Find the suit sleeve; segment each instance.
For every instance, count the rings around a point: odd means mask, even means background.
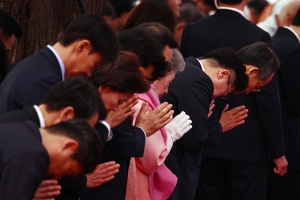
[[[114,135],[112,139],[105,144],[107,145],[106,152],[107,154],[113,157],[117,155],[119,157],[142,157],[144,153],[145,141],[146,139],[145,134],[142,129],[137,127],[133,127],[131,124],[131,117],[129,117],[120,124],[114,128],[112,130]]]
[[[36,190],[42,181],[48,169],[49,165],[49,160],[48,156],[46,152],[40,152],[28,152],[21,155],[15,157],[6,165],[5,165],[1,175],[0,188],[0,200],[19,200],[21,199],[26,200],[31,200],[33,197]]]
[[[209,133],[207,121],[209,106],[211,102],[213,93],[213,86],[211,81],[209,77],[205,77],[197,80],[193,82],[190,88],[185,89],[185,90],[178,100],[178,113],[185,111],[190,117],[192,121],[192,129],[188,132],[180,139],[178,141],[179,144],[183,146],[188,151],[197,151],[202,149],[206,145],[206,141]]]
[[[263,35],[262,33],[262,35],[258,41],[260,41],[265,43],[271,48],[272,47],[270,34],[266,32],[265,31]]]
[[[255,94],[261,122],[269,153],[271,158],[278,158],[284,155],[284,149],[283,132],[281,112],[281,108],[280,101],[279,92],[276,73],[270,83],[263,87],[261,92],[258,92]]]
[[[279,69],[280,71],[278,74],[282,80],[282,81],[285,97],[287,99],[288,103],[287,105],[288,111],[293,117],[297,118],[299,117],[300,109],[300,78],[299,80],[300,74],[300,48],[299,48],[290,55],[285,61],[282,65],[283,67]]]

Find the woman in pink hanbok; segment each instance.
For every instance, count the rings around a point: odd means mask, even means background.
[[[176,116],[169,124],[162,128],[150,137],[147,137],[144,152],[144,156],[140,158],[131,158],[130,165],[128,173],[128,177],[126,197],[127,200],[165,200],[170,196],[177,182],[177,177],[165,166],[164,161],[172,147],[173,143],[181,137],[189,130],[191,129],[191,120],[189,120],[189,116],[183,112]],[[154,82],[146,93],[138,94],[139,102],[133,109],[138,113],[143,103],[146,102],[149,104],[149,110],[155,109],[160,104],[159,97],[167,93],[169,84],[172,82],[177,72],[183,71],[185,64],[181,55],[177,49],[172,49],[172,57],[170,62],[171,70],[166,76]],[[135,114],[133,122],[134,123],[136,116]]]

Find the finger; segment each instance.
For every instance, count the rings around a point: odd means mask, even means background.
[[[59,195],[60,194],[60,190],[52,191],[45,191],[43,192],[38,190],[38,192],[37,190],[34,196],[36,198],[41,198],[39,199],[44,198],[42,199],[47,198],[52,198]]]
[[[186,133],[192,128],[192,125],[187,126],[184,130],[183,128],[183,131],[181,132]]]
[[[96,169],[101,169],[111,166],[115,165],[117,163],[114,161],[110,161],[108,162],[102,163],[98,165],[97,165]]]
[[[160,123],[160,128],[165,126],[167,124],[172,120],[170,117],[172,114],[173,116],[174,111],[172,110],[170,111],[169,112],[166,116],[165,114],[165,117],[161,118]]]
[[[58,185],[58,184],[57,180],[43,180],[41,184],[40,183],[40,187],[43,186],[49,186],[54,185]]]
[[[45,193],[52,192],[60,191],[61,190],[61,186],[60,185],[57,185],[53,186],[48,186],[44,187],[46,186],[42,187],[39,187],[37,191],[41,193]]]
[[[145,115],[149,108],[149,106],[147,102],[143,102],[140,110],[138,115],[141,115],[139,114],[144,115]]]
[[[166,106],[161,110],[160,111],[156,116],[158,119],[166,117],[171,117],[174,113],[174,112],[173,110],[171,114],[170,113],[171,111],[170,111],[172,107],[172,104],[169,104]]]
[[[241,105],[243,106],[239,106],[234,108],[229,111],[232,111],[233,113],[237,113],[241,111],[245,110],[245,106]]]
[[[126,110],[131,110],[138,102],[138,100],[136,100],[132,102],[126,104],[124,108]]]
[[[226,105],[223,111],[224,112],[228,109],[229,105],[230,104],[226,104]]]
[[[155,115],[159,114],[160,113],[166,108],[167,108],[169,104],[166,102],[163,103],[154,109],[151,113]]]

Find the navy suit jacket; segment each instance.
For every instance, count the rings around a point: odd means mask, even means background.
[[[62,73],[57,59],[53,53],[49,48],[45,47],[44,48],[20,62],[11,70],[2,83],[0,91],[0,115],[1,115],[10,111],[24,108],[30,106],[39,105],[45,97],[49,91],[54,85],[62,80]]]
[[[233,129],[221,135],[218,146],[207,147],[203,155],[205,156],[233,160],[260,163],[267,163],[269,154],[271,158],[276,158],[284,155],[283,134],[279,94],[276,75],[269,84],[263,87],[261,92],[255,93],[251,93],[247,95],[229,95],[228,101],[230,109],[237,106],[245,105],[249,112],[244,124]],[[269,34],[247,20],[240,13],[226,9],[220,9],[212,16],[203,19],[186,27],[183,34],[181,49],[184,56],[201,56],[215,49],[223,47],[231,47],[237,50],[245,46],[255,42],[260,41],[270,44],[270,38]],[[208,120],[214,120],[220,116],[223,108],[216,101],[216,106],[213,111],[213,115]]]
[[[32,106],[19,110],[15,110],[5,114],[1,116],[0,117],[0,123],[14,123],[21,122],[32,121],[39,127],[40,127],[40,123],[37,112],[33,106]]]
[[[112,129],[113,134],[113,138],[109,141],[105,143],[103,155],[104,159],[103,162],[114,161],[120,164],[119,172],[116,174],[114,179],[98,187],[87,189],[82,199],[87,200],[96,200],[101,199],[105,200],[118,199],[125,199],[127,182],[128,173],[128,169],[131,157],[142,157],[144,153],[145,142],[146,138],[144,132],[139,127],[132,127],[131,116],[124,121],[116,127]]]
[[[287,158],[289,164],[289,168],[300,170],[300,158],[299,160],[300,151],[300,92],[299,94],[300,88],[300,46],[298,38],[288,29],[279,27],[276,33],[272,38],[272,47],[274,51],[277,55],[280,61],[280,67],[277,73],[281,99],[282,114],[284,130],[284,137],[286,158]]]
[[[177,176],[178,180],[176,187],[171,195],[170,199],[193,199],[195,195],[198,182],[199,169],[201,156],[205,146],[214,144],[219,136],[210,132],[207,123],[208,110],[213,96],[213,84],[210,78],[203,72],[199,63],[195,58],[189,58],[185,60],[186,66],[183,72],[176,74],[174,81],[170,84],[168,94],[164,95],[161,99],[162,102],[167,102],[173,105],[174,117],[184,111],[189,115],[193,123],[192,125],[192,129],[181,138],[173,144],[173,146],[165,161],[166,166]]]
[[[33,122],[25,122],[27,123],[7,124],[0,124],[0,200],[14,200],[25,199],[27,200],[32,199],[35,192],[41,182],[45,177],[50,162],[48,154],[42,144],[39,129]]]

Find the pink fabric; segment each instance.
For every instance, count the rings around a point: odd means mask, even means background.
[[[166,130],[163,128],[158,131],[146,139],[144,154],[143,158],[132,158],[130,164],[128,175],[127,191],[126,196],[126,200],[146,200],[150,199],[155,200],[164,200],[168,198],[171,194],[177,182],[177,177],[165,166],[164,161],[168,153],[166,148],[167,136]],[[139,103],[133,108],[137,111],[133,119],[135,119],[137,114],[141,107],[143,102],[147,102],[151,110],[155,108],[160,105],[159,98],[155,92],[151,87],[147,92],[142,94],[138,94],[139,98]]]

